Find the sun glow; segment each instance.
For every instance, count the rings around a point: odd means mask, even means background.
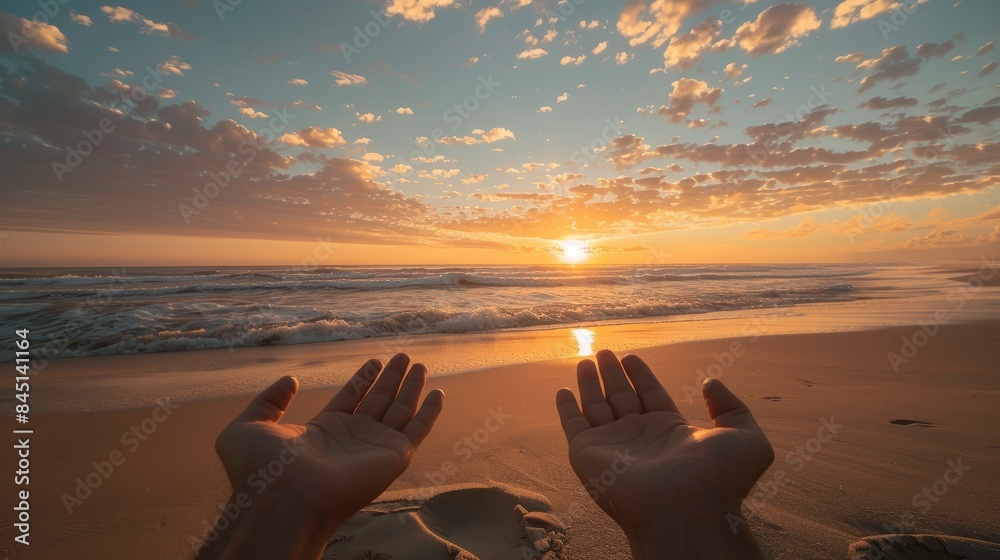
[[[558,243],[557,247],[560,259],[564,262],[573,264],[582,263],[590,258],[591,252],[589,244],[583,241],[575,240],[566,240]]]
[[[577,356],[590,356],[593,352],[593,346],[595,337],[595,333],[593,330],[585,328],[577,328],[572,330],[572,334],[576,342],[578,351]]]

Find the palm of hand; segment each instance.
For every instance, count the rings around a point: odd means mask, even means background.
[[[690,425],[678,411],[672,400],[646,365],[635,356],[627,356],[620,364],[612,352],[598,353],[604,387],[603,392],[594,363],[582,361],[578,373],[583,411],[569,389],[561,390],[557,398],[560,414],[569,442],[570,462],[588,492],[601,508],[624,527],[639,527],[671,510],[678,511],[720,504],[727,507],[738,504],[773,460],[773,450],[745,405],[716,380],[704,389],[710,414],[715,422],[715,428],[703,429]]]
[[[715,502],[734,503],[746,495],[770,462],[770,449],[766,440],[739,429],[725,428],[702,429],[690,425],[678,413],[658,412],[632,414],[604,425],[589,429],[576,436],[570,446],[570,463],[600,507],[620,523],[627,526],[640,526],[653,520],[666,508]]]
[[[417,446],[426,435],[440,411],[442,395],[439,391],[431,392],[418,413],[414,412],[424,381],[423,367],[416,364],[403,382],[408,359],[392,359],[371,392],[365,393],[375,380],[381,365],[366,364],[354,378],[330,403],[306,425],[277,423],[297,390],[291,378],[284,378],[260,395],[241,416],[227,427],[218,438],[216,447],[233,487],[254,496],[266,492],[292,496],[307,510],[316,513],[331,523],[339,523],[377,498],[407,467]]]

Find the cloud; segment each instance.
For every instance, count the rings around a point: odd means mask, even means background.
[[[604,52],[608,46],[608,41],[604,41],[600,43],[592,50],[592,54],[597,55],[598,55]]]
[[[617,25],[619,32],[630,39],[630,45],[634,46],[642,43],[651,42],[654,47],[659,47],[676,34],[686,19],[726,2],[726,0],[658,0],[651,2],[644,0],[628,0],[620,15]],[[750,3],[755,0],[745,0],[740,3]]]
[[[860,81],[859,94],[864,92],[875,86],[879,81],[892,81],[903,77],[916,75],[920,69],[923,58],[909,57],[906,45],[899,45],[883,50],[879,58],[865,60],[858,64],[857,69],[871,72]]]
[[[340,71],[331,71],[330,75],[334,77],[336,86],[364,86],[368,85],[368,81],[364,76],[352,74]]]
[[[628,63],[630,59],[628,53],[624,52],[620,52],[615,56],[615,61],[617,65],[623,65]]]
[[[396,109],[396,113],[400,114],[401,115],[413,115],[413,111],[411,108],[407,107],[401,107]]]
[[[385,160],[385,156],[381,154],[373,152],[370,152],[363,155],[362,158],[364,161],[375,162],[381,162]]]
[[[912,238],[903,243],[903,247],[920,249],[946,246],[963,245],[969,243],[972,239],[967,235],[958,231],[953,230],[945,231],[935,230],[921,237]]]
[[[997,68],[998,64],[996,61],[985,64],[979,72],[977,76],[978,78],[982,78],[993,73]]]
[[[731,79],[735,79],[741,76],[748,66],[747,64],[739,65],[735,62],[731,62],[724,67],[724,73],[726,77]]]
[[[382,120],[381,115],[377,116],[369,112],[364,114],[360,113],[356,113],[357,119],[359,122],[366,123],[370,124],[371,123],[377,122]]]
[[[750,109],[755,109],[762,108],[766,107],[774,102],[774,98],[764,98],[750,106]]]
[[[568,92],[564,92],[564,93],[558,96],[556,100],[557,104],[568,100]]]
[[[553,109],[549,106],[542,106],[538,111],[538,112],[543,113],[551,112],[552,110]]]
[[[329,148],[345,144],[346,142],[342,135],[341,131],[335,128],[327,128],[309,127],[294,133],[288,133],[281,136],[279,140],[293,146]]]
[[[934,43],[925,43],[918,46],[915,52],[916,56],[928,58],[937,56],[940,57],[947,55],[955,47],[956,43],[954,39],[953,39],[940,44]]]
[[[313,48],[314,52],[327,53],[338,53],[343,51],[343,47],[339,44],[331,43],[317,43]]]
[[[863,52],[857,52],[846,55],[838,56],[835,58],[835,62],[842,63],[849,63],[856,64],[867,58],[867,53]]]
[[[189,40],[195,38],[192,34],[184,34],[176,24],[168,22],[158,22],[145,17],[133,10],[119,6],[114,7],[110,6],[102,6],[101,10],[107,17],[109,22],[114,23],[138,23],[140,26],[140,32],[146,34],[157,34],[174,39],[184,38]]]
[[[52,54],[65,54],[69,52],[68,41],[64,34],[55,26],[38,21],[31,21],[0,11],[0,55],[10,52],[20,53],[27,49],[31,49]]]
[[[559,63],[562,65],[580,65],[586,60],[587,56],[586,54],[582,54],[577,57],[564,56]]]
[[[266,118],[270,116],[262,112],[256,111],[255,109],[248,107],[243,107],[238,110],[240,113],[253,119],[260,118]]]
[[[650,151],[650,146],[644,144],[644,139],[633,134],[629,134],[615,139],[608,144],[602,151],[606,158],[612,162],[617,169],[621,170],[638,164],[656,155],[654,152]]]
[[[72,22],[88,27],[93,25],[92,19],[88,16],[80,14],[76,14],[73,10],[70,10],[69,15]]]
[[[983,55],[995,49],[995,45],[994,41],[989,41],[980,47],[977,51],[977,56]]]
[[[780,4],[769,7],[759,14],[755,21],[742,24],[736,31],[733,38],[748,55],[756,57],[762,55],[779,53],[795,45],[812,31],[819,28],[821,23],[817,17],[812,6],[801,4]]]
[[[513,132],[505,128],[494,128],[488,131],[476,130],[471,132],[478,136],[448,137],[441,138],[439,142],[446,145],[462,144],[473,145],[484,143],[492,143],[507,139],[516,140]]]
[[[670,122],[678,123],[690,114],[696,104],[701,104],[713,106],[717,103],[723,91],[722,87],[709,88],[706,82],[689,78],[683,78],[672,83],[673,89],[669,98],[670,102],[668,106],[664,106],[659,109],[659,114],[666,117]]]
[[[162,73],[183,77],[187,71],[191,70],[191,65],[181,60],[179,56],[175,55],[171,55],[167,60],[160,62],[157,66],[158,71]]]
[[[505,128],[494,128],[482,134],[482,141],[486,143],[491,143],[506,139],[515,139],[514,133]]]
[[[480,57],[472,56],[469,60],[459,65],[462,67],[469,68],[474,66],[480,61]]]
[[[308,81],[304,79],[298,78],[293,78],[295,79],[288,80],[286,83],[291,85],[302,86],[308,85]]]
[[[486,175],[476,174],[471,174],[464,179],[463,178],[461,182],[466,185],[470,185],[477,184],[485,180],[487,177]]]
[[[386,8],[386,13],[391,16],[397,15],[402,17],[407,20],[423,23],[427,22],[434,18],[436,9],[452,7],[458,3],[457,0],[390,0]]]
[[[478,11],[475,15],[476,23],[481,33],[485,32],[485,28],[489,20],[501,18],[505,15],[498,7],[492,6]]]
[[[732,44],[727,41],[717,41],[722,29],[722,21],[711,16],[685,34],[675,36],[670,39],[668,46],[664,53],[664,64],[666,68],[677,67],[681,69],[690,68],[700,60],[705,52],[712,51],[724,51]]]
[[[860,104],[858,108],[866,108],[872,110],[883,110],[896,108],[915,107],[919,102],[914,98],[901,96],[891,99],[880,96],[876,96]]]
[[[549,52],[541,48],[534,48],[532,49],[528,49],[521,52],[517,55],[517,59],[537,59],[547,55]]]
[[[870,19],[882,14],[896,10],[906,4],[913,7],[928,0],[844,0],[834,9],[834,16],[829,27],[833,29],[843,28],[855,22]]]

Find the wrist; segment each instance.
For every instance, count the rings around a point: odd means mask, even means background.
[[[205,537],[205,541],[196,558],[201,560],[258,557],[280,559],[319,559],[332,535],[343,520],[325,517],[308,509],[292,496],[266,492],[259,494],[252,490],[234,490],[215,525]]]
[[[736,558],[751,560],[763,558],[740,511],[741,503],[737,501],[732,503],[700,504],[688,506],[672,504],[663,516],[633,527],[623,528],[631,546],[633,560],[684,560],[693,558],[726,560]]]

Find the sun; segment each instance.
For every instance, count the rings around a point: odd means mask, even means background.
[[[564,262],[572,264],[577,264],[587,261],[591,255],[591,250],[589,244],[583,241],[575,240],[566,240],[558,243],[557,246],[560,259]]]

